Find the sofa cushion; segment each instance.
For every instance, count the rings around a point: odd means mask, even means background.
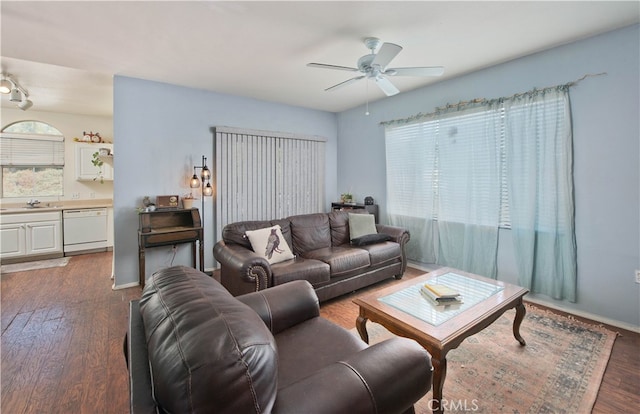
[[[375,225],[375,216],[370,214],[359,214],[349,213],[349,223],[350,239],[352,240],[368,234],[374,234],[378,232]]]
[[[325,213],[317,213],[313,214],[299,215],[290,217],[292,238],[293,243],[292,247],[295,254],[304,256],[305,252],[325,248],[331,246],[331,235],[328,215]]]
[[[398,243],[386,241],[388,242],[377,243],[358,247],[369,252],[370,260],[372,266],[376,266],[384,263],[396,261],[400,262],[402,259],[402,254],[400,245]]]
[[[279,363],[278,388],[282,389],[312,374],[316,371],[331,364],[345,359],[349,356],[367,347],[368,346],[355,335],[323,318],[313,318],[275,335],[279,356]]]
[[[277,263],[288,260],[293,259],[293,255],[286,241],[283,236],[279,224],[271,227],[251,231],[247,231],[246,234],[250,241],[253,251],[257,253],[263,257],[271,264]]]
[[[331,242],[332,246],[339,246],[345,244],[349,244],[350,241],[349,236],[349,226],[348,213],[344,211],[338,210],[332,210],[328,215],[329,217],[331,233]]]
[[[228,224],[223,228],[222,237],[225,242],[229,244],[237,244],[250,249],[252,248],[251,244],[246,235],[246,232],[273,226],[270,221],[243,221],[245,222],[240,222]]]
[[[140,309],[144,324],[155,397],[159,405],[167,412],[270,412],[276,398],[278,362],[275,340],[259,316],[249,307],[233,298],[218,282],[195,269],[183,266],[177,266],[157,271],[145,286],[140,303]],[[251,394],[254,398],[235,398]]]
[[[306,280],[314,286],[320,283],[330,281],[330,265],[321,261],[296,257],[295,259],[275,264],[271,266],[273,281],[273,285],[278,285],[295,280]]]
[[[319,260],[326,263],[330,266],[330,274],[332,278],[359,271],[370,266],[369,252],[359,248],[338,246],[340,247],[328,247],[307,252],[303,255],[306,258]]]

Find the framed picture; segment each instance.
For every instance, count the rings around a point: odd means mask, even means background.
[[[162,196],[156,196],[156,208],[161,209],[177,209],[179,205],[179,195],[164,195]]]

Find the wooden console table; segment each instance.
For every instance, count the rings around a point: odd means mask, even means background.
[[[138,233],[139,249],[139,281],[141,286],[144,287],[145,281],[145,249],[151,247],[156,247],[186,243],[191,243],[192,247],[193,267],[195,268],[197,263],[196,256],[196,243],[198,244],[199,250],[199,269],[204,272],[204,259],[203,230],[198,208],[187,209],[158,210],[151,212],[141,212],[139,215],[139,229]]]
[[[368,205],[356,203],[350,203],[332,202],[331,206],[332,210],[343,210],[362,209],[366,209],[369,213],[374,215],[375,223],[379,223],[378,214],[378,205],[374,204]]]

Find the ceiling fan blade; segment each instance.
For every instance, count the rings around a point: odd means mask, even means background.
[[[402,47],[398,45],[391,43],[383,43],[375,57],[370,65],[379,65],[383,71],[386,67],[395,57],[402,49]]]
[[[308,63],[307,65],[308,67],[312,67],[324,69],[330,69],[348,71],[357,72],[360,71],[356,68],[347,67],[343,66],[333,65],[317,63]]]
[[[385,75],[396,76],[419,76],[417,77],[426,76],[441,76],[444,72],[444,67],[440,66],[436,66],[432,67],[419,67],[397,68],[391,68],[386,71]]]
[[[364,74],[363,76],[361,76],[355,77],[337,84],[326,89],[324,90],[327,91],[332,91],[340,88],[350,84],[361,79],[365,78]]]
[[[376,77],[375,81],[379,88],[388,96],[392,96],[399,93],[399,91],[387,78],[383,77]]]

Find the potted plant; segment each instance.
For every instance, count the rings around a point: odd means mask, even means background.
[[[189,209],[193,208],[193,203],[195,199],[193,195],[190,193],[185,195],[184,195],[182,199],[184,209]]]
[[[342,193],[341,196],[341,202],[344,203],[352,203],[353,201],[353,197],[351,193],[347,192],[348,193]]]
[[[93,179],[95,181],[100,178],[100,183],[104,183],[104,178],[103,174],[102,167],[104,163],[100,158],[100,153],[97,151],[92,154],[92,158],[93,157],[91,161],[94,166],[98,168],[98,171]]]

